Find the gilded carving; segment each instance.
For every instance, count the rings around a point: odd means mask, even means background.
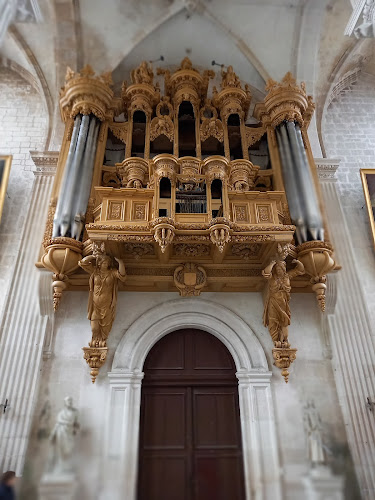
[[[138,220],[147,220],[146,217],[146,204],[142,203],[134,203],[133,210],[133,219]]]
[[[240,192],[248,191],[254,187],[254,182],[259,170],[259,166],[254,166],[250,161],[246,160],[235,160],[230,163],[230,184],[231,190],[235,191]]]
[[[175,255],[181,257],[197,257],[208,256],[210,253],[210,246],[206,244],[198,244],[180,243],[174,245]],[[177,237],[176,240],[177,242]]]
[[[128,242],[124,244],[124,249],[125,253],[129,254],[133,257],[138,260],[139,258],[144,256],[147,255],[153,255],[154,253],[154,248],[152,244],[148,243],[132,243]]]
[[[246,205],[235,205],[234,209],[235,211],[235,220],[239,222],[249,222],[248,218],[247,207]]]
[[[290,248],[287,246],[279,246],[279,252],[277,258],[272,260],[268,266],[263,270],[262,274],[268,281],[268,286],[263,317],[263,322],[268,328],[275,347],[273,354],[276,366],[282,369],[282,374],[287,383],[289,374],[288,368],[295,358],[296,349],[290,349],[290,344],[288,340],[288,328],[291,316],[289,303],[290,303],[291,284],[290,281],[293,277],[304,274],[305,271],[302,263],[294,258],[295,268],[287,272],[285,261],[283,259]]]
[[[311,97],[306,94],[305,84],[298,85],[292,74],[289,71],[279,83],[271,79],[267,83],[266,89],[268,93],[264,101],[265,109],[273,128],[285,120],[298,122],[303,127],[307,127],[312,115],[314,107]],[[264,122],[264,117],[261,118]]]
[[[140,65],[131,72],[131,77],[133,85],[134,84],[143,84],[152,85],[153,81],[153,73],[151,65],[149,65],[146,61],[142,61]]]
[[[269,222],[273,222],[271,213],[270,212],[270,206],[268,205],[257,205],[257,218],[260,223]]]
[[[121,164],[117,164],[117,172],[121,180],[122,187],[142,189],[146,182],[148,171],[148,165],[147,161],[141,158],[126,158]]]
[[[109,205],[109,219],[114,220],[123,218],[122,217],[123,209],[124,205],[123,202],[111,202]]]
[[[68,67],[66,78],[66,83],[60,94],[60,107],[64,122],[69,118],[73,118],[80,113],[86,115],[93,113],[98,119],[102,121],[113,118],[114,112],[118,106],[118,102],[114,99],[114,95],[111,88],[112,81],[108,73],[96,76],[91,66],[87,65],[81,71],[76,73]]]
[[[326,275],[334,270],[337,265],[332,257],[333,249],[330,244],[322,241],[310,241],[299,245],[296,249],[298,258],[304,264],[306,273],[310,278],[310,282],[312,285],[312,290],[315,292],[318,303],[322,312],[326,311],[325,309]]]
[[[170,141],[174,141],[174,124],[171,117],[173,116],[173,108],[170,102],[170,97],[163,97],[161,101],[156,108],[156,117],[153,118],[151,122],[150,133],[150,140],[152,141],[156,139],[159,135],[165,135]]]
[[[162,219],[155,225],[153,224],[154,237],[156,242],[158,243],[163,254],[166,250],[166,249],[171,243],[175,235],[175,229],[173,225],[169,223],[169,218]],[[159,220],[157,219],[155,222]]]
[[[249,148],[260,140],[266,132],[266,131],[265,127],[246,127],[245,130],[247,143],[247,147]]]
[[[107,187],[111,187],[120,188],[121,186],[121,181],[119,177],[116,172],[103,171],[102,182],[102,186]]]
[[[128,122],[112,122],[109,124],[109,128],[115,137],[119,139],[125,144],[126,144],[128,131]]]
[[[68,278],[78,267],[79,260],[82,258],[82,243],[70,238],[65,237],[61,238],[53,238],[45,249],[45,252],[41,259],[43,266],[53,272],[53,280],[52,284],[53,290],[53,305],[55,313],[58,308],[62,296],[62,292],[67,288]]]
[[[79,261],[79,266],[85,271],[90,274],[89,285],[88,316],[87,316],[90,321],[92,333],[92,339],[89,344],[90,349],[84,348],[84,356],[87,362],[92,369],[91,375],[94,383],[98,371],[100,362],[105,360],[106,351],[99,348],[107,348],[106,342],[114,321],[117,298],[118,281],[124,282],[126,278],[125,266],[122,260],[115,258],[119,266],[118,270],[112,267],[112,257],[103,253],[103,246],[100,250],[96,245],[95,250],[95,255],[90,255]],[[98,360],[97,349],[102,353]],[[95,360],[98,366],[92,366]]]
[[[213,244],[217,246],[217,247],[222,254],[226,245],[231,239],[230,232],[230,228],[227,224],[223,223],[214,223],[210,228],[210,238]]]
[[[205,271],[203,267],[199,266],[191,262],[189,262],[179,266],[175,269],[174,276],[174,282],[179,291],[181,296],[196,296],[200,295],[202,289],[206,284],[207,280],[207,276]]]
[[[95,383],[97,377],[100,369],[104,364],[106,360],[108,349],[107,347],[94,347],[88,346],[90,347],[83,347],[84,355],[83,357],[91,369],[90,373],[92,381],[92,383]]]
[[[231,250],[232,254],[241,258],[245,260],[247,260],[253,257],[258,257],[260,253],[261,247],[262,246],[258,243],[255,243],[251,244],[236,244],[232,245]]]
[[[50,241],[52,237],[53,225],[53,221],[56,209],[56,199],[51,199],[50,204],[48,210],[46,225],[42,243],[44,250],[50,243]]]

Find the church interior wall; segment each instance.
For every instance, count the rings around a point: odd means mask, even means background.
[[[86,292],[73,292],[65,294],[56,318],[53,355],[43,363],[39,395],[35,408],[34,422],[26,460],[23,485],[20,498],[31,500],[36,499],[38,483],[46,464],[48,452],[48,438],[56,415],[65,396],[70,395],[79,409],[81,426],[77,457],[79,473],[79,499],[96,499],[102,479],[100,458],[103,448],[103,432],[108,402],[109,384],[107,374],[110,370],[116,348],[131,324],[146,311],[178,296],[174,293],[151,293],[119,292],[116,319],[108,342],[109,350],[107,360],[94,386],[91,381],[81,353],[81,348],[86,345],[90,337],[90,326],[86,317],[87,297]],[[249,326],[249,336],[254,331],[266,354],[269,367],[274,372],[271,381],[281,466],[282,483],[286,499],[299,499],[303,493],[302,478],[307,472],[309,467],[303,422],[303,407],[308,399],[314,400],[323,422],[325,443],[333,455],[328,457],[337,473],[345,473],[349,484],[346,499],[354,498],[350,457],[346,443],[346,436],[336,391],[333,372],[326,341],[320,327],[320,314],[312,294],[293,294],[291,299],[292,321],[290,329],[290,338],[298,347],[297,359],[293,365],[288,386],[277,368],[273,367],[270,354],[272,342],[266,329],[262,324],[262,295],[258,293],[203,293],[202,298],[219,304],[241,317]]]
[[[0,155],[13,155],[7,192],[5,200],[0,228],[1,249],[0,260],[0,311],[2,311],[12,277],[18,251],[21,240],[22,230],[29,205],[32,185],[34,164],[31,158],[30,151],[43,149],[47,131],[47,125],[48,117],[42,100],[37,90],[28,82],[15,72],[7,68],[2,68],[0,72],[0,92],[1,96],[0,109]]]
[[[374,245],[360,175],[360,168],[374,168],[375,128],[374,118],[375,108],[375,91],[372,74],[361,72],[357,81],[343,90],[328,108],[324,125],[323,135],[328,157],[340,159],[340,165],[337,172],[338,184],[342,206],[351,236],[351,243],[355,252],[357,267],[364,290],[369,311],[373,324],[375,320],[375,286]]]

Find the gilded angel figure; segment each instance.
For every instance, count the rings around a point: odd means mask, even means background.
[[[305,274],[303,263],[295,259],[293,261],[297,266],[293,269],[286,272],[286,265],[285,261],[280,261],[272,260],[268,266],[262,272],[263,276],[269,281],[266,301],[264,310],[263,319],[264,326],[267,326],[276,347],[289,347],[288,340],[288,327],[290,324],[291,315],[289,306],[291,289],[290,279],[298,275]]]
[[[119,265],[118,270],[111,267],[112,263],[112,258],[108,255],[103,254],[96,257],[92,255],[83,258],[79,263],[80,267],[90,274],[89,287],[88,318],[91,322],[92,336],[92,347],[105,347],[107,339],[115,317],[115,312],[117,300],[117,296],[118,280],[122,281],[126,281],[126,274],[124,262],[122,260],[115,258]],[[92,263],[96,258],[96,264]]]

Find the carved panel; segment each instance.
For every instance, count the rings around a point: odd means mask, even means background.
[[[112,201],[108,202],[107,220],[123,220],[124,218],[124,202]]]
[[[132,206],[132,219],[135,220],[140,220],[144,221],[148,220],[148,208],[147,203],[144,203],[134,202]]]
[[[249,223],[249,217],[248,206],[243,204],[239,205],[234,205],[234,221],[240,223]]]
[[[256,207],[256,211],[257,223],[273,223],[272,211],[270,205],[258,205],[257,203]]]

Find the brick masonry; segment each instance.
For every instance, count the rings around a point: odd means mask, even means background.
[[[360,175],[360,168],[373,168],[375,174],[375,80],[373,75],[362,73],[356,82],[343,90],[337,98],[332,101],[328,108],[323,130],[323,138],[328,158],[340,158],[341,162],[337,173],[341,200],[348,226],[354,251],[357,261],[360,280],[365,291],[369,311],[373,324],[375,320],[375,254],[368,215],[366,207]]]
[[[2,311],[17,257],[26,213],[29,208],[31,190],[34,176],[32,172],[34,165],[30,155],[30,150],[43,150],[47,134],[48,120],[48,114],[39,93],[24,79],[15,72],[7,68],[0,67],[0,155],[12,154],[13,158],[2,218],[0,225],[0,312]]]

